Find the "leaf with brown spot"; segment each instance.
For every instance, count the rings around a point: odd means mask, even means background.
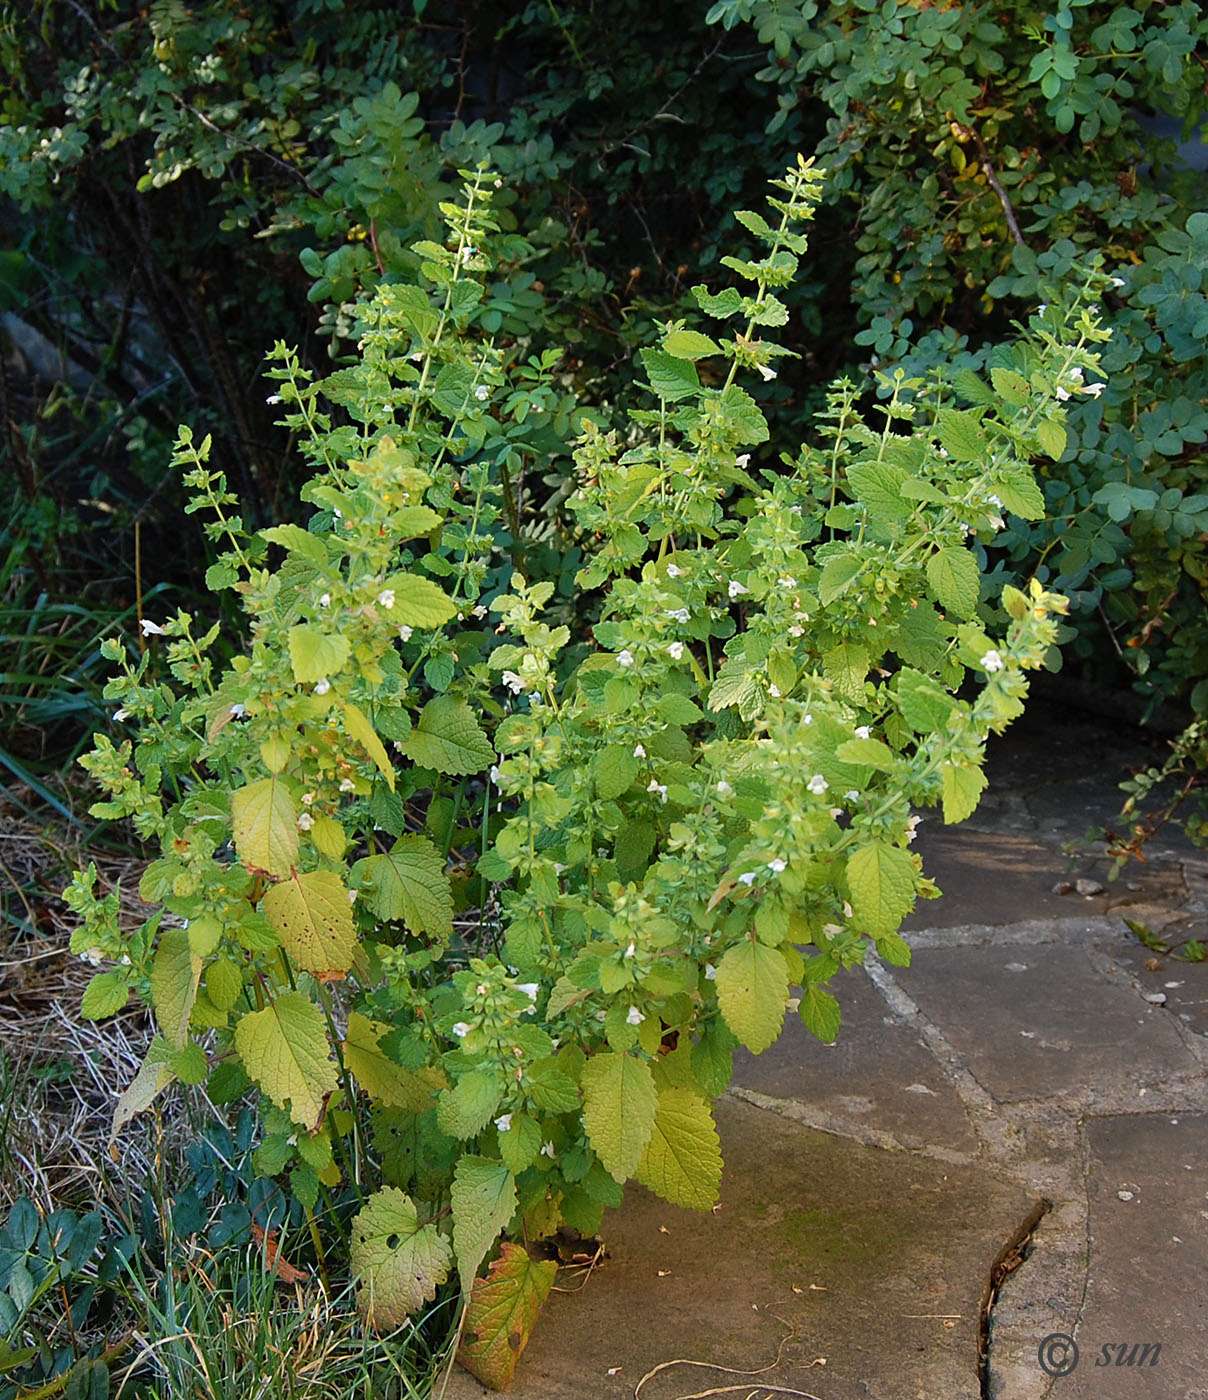
[[[491,1390],[501,1390],[510,1383],[518,1361],[531,1334],[538,1315],[553,1286],[558,1265],[552,1260],[533,1260],[521,1245],[504,1241],[499,1258],[490,1265],[485,1276],[475,1280],[468,1300],[457,1360]]]

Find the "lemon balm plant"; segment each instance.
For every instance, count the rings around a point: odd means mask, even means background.
[[[503,360],[476,324],[492,234],[490,175],[469,174],[445,244],[421,243],[422,285],[381,287],[366,317],[358,363],[315,385],[281,346],[272,372],[287,420],[313,467],[310,524],[247,533],[201,445],[182,430],[177,457],[223,551],[207,583],[236,590],[248,621],[248,646],[224,669],[210,661],[217,634],[183,613],[154,626],[171,681],[110,649],[123,668],[108,690],[135,735],[118,745],[101,736],[84,764],[107,793],[96,814],[127,818],[162,849],[139,886],[153,913],[133,935],[119,930],[115,897],[95,895],[95,870],[80,873],[67,895],[81,920],[72,948],[113,964],[87,988],[84,1015],[111,1015],[133,991],[153,1006],[160,1033],[117,1107],[116,1130],[172,1080],[205,1084],[219,1102],[255,1088],[264,1111],[258,1170],[284,1179],[308,1213],[352,1197],[347,1248],[367,1319],[386,1328],[417,1312],[448,1278],[466,1295],[461,1355],[493,1384],[505,1381],[553,1273],[520,1246],[567,1226],[591,1234],[632,1177],[679,1204],[708,1209],[722,1176],[710,1101],[728,1085],[735,1046],[762,1052],[780,1033],[794,986],[804,1024],[829,1041],[840,1027],[830,977],[869,954],[906,962],[899,925],[918,897],[935,893],[911,847],[919,807],[959,822],[979,801],[985,739],[1021,712],[1027,676],[1053,649],[1065,600],[1037,587],[990,598],[981,549],[1010,513],[1034,519],[1043,508],[1029,463],[1064,450],[1064,401],[1095,388],[1101,330],[1088,306],[1107,280],[1091,269],[1064,317],[1050,307],[989,374],[884,379],[871,415],[853,384],[837,385],[812,440],[793,459],[757,464],[769,428],[742,379],[772,379],[783,352],[774,341],[817,198],[819,174],[802,160],[775,184],[771,219],[739,213],[758,255],[725,259],[736,285],[694,293],[713,335],[672,322],[640,357],[644,399],[623,442],[585,419],[569,513],[587,560],[577,579],[594,621],[577,636],[542,619],[554,582],[499,571],[500,481],[481,448],[509,390]]]

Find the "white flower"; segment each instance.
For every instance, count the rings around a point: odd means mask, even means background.
[[[750,870],[738,876],[738,881],[748,886],[752,886],[756,878],[756,872]]]
[[[266,397],[265,401],[268,406],[276,405],[282,403],[282,397],[278,394],[273,394]]]
[[[673,563],[668,563],[666,572],[670,578],[677,578],[681,576],[683,571],[680,567]]]
[[[636,945],[634,941],[631,941],[626,950],[624,956],[627,959],[634,957],[636,950]]]
[[[494,1124],[498,1132],[503,1133],[510,1130],[513,1115],[510,1112],[499,1117],[494,1120]]]
[[[813,724],[813,718],[812,714],[808,713],[803,716],[802,722],[805,727]]]
[[[462,1022],[458,1022],[452,1026],[452,1034],[459,1038],[464,1038],[469,1032],[471,1028],[468,1023]]]
[[[750,453],[738,455],[735,461],[735,465],[744,470],[748,465],[750,461]]]
[[[666,615],[679,622],[685,624],[690,621],[690,611],[685,608],[665,609]]]
[[[409,625],[404,625],[399,628],[398,633],[399,639],[404,643],[408,642],[413,634],[413,627]]]
[[[917,833],[917,827],[923,819],[921,816],[916,815],[909,818],[907,824],[907,843],[913,842]]]
[[[765,382],[773,380],[777,377],[777,372],[768,366],[762,365],[756,365],[755,367]]]
[[[1038,305],[1037,310],[1037,314],[1043,315],[1047,311],[1048,307],[1048,303],[1043,303]]]
[[[633,756],[636,758],[644,758],[647,756],[646,751],[643,745],[639,743],[633,748]]]
[[[354,889],[349,889],[346,893],[349,904],[354,904],[358,896],[358,891]]]
[[[149,619],[143,617],[140,621],[141,632],[144,637],[152,635],[166,635],[165,629]]]
[[[1067,401],[1070,397],[1070,392],[1065,388],[1059,385],[1056,390],[1056,397],[1061,401]]]
[[[799,637],[803,635],[805,629],[799,624],[793,624],[788,629],[788,635],[795,637]]]
[[[859,790],[851,789],[844,793],[844,799],[848,801],[858,801],[860,797]]]
[[[733,791],[732,787],[726,780],[722,779],[717,782],[716,786],[716,790],[719,795],[725,796],[730,795]]]
[[[998,672],[1004,669],[1004,662],[999,652],[992,648],[984,654],[979,663],[982,670],[988,673]]]
[[[126,720],[129,716],[129,711],[124,708],[120,708],[113,713],[113,721],[120,723]]]
[[[555,1147],[553,1141],[546,1141],[541,1148],[541,1154],[553,1159],[555,1155]]]
[[[658,793],[661,801],[665,804],[667,800],[667,786],[658,783],[657,780],[652,778],[648,786],[647,791],[653,793]]]
[[[378,602],[381,607],[387,610],[391,610],[394,607],[396,599],[395,591],[392,589],[384,589],[378,596]]]
[[[778,686],[777,687],[774,683],[769,685],[768,693],[773,698],[781,698],[781,692]]]
[[[345,793],[350,793],[355,791],[355,785],[350,778],[346,777],[339,782],[339,791]]]
[[[330,606],[331,602],[331,595],[325,592],[320,597],[318,601],[321,607],[326,608]]]
[[[316,795],[314,791],[308,791],[302,795],[300,800],[304,805],[309,806],[314,802]]]
[[[684,643],[677,641],[668,645],[667,651],[674,661],[682,658],[684,651]]]
[[[489,778],[492,784],[498,785],[500,780],[500,771],[497,765],[492,765],[489,771]]]
[[[1117,277],[1112,277],[1110,280],[1110,284],[1117,289],[1125,287],[1126,284],[1124,279]]]
[[[749,593],[749,589],[738,580],[731,580],[728,586],[728,595],[730,599],[734,599],[742,595]]]
[[[616,659],[618,664],[624,668],[631,666],[634,662],[633,654],[626,648],[619,652]]]
[[[231,717],[236,719],[241,718],[246,714],[246,706],[240,702],[231,704],[229,712]]]
[[[768,868],[775,874],[782,873],[786,867],[786,862],[780,858],[775,858],[768,863]]]
[[[321,677],[314,685],[314,693],[320,696],[326,695],[330,691],[331,687],[329,679],[325,677]]]
[[[796,587],[797,581],[791,576],[786,575],[780,577],[778,581],[781,586],[790,589]]]
[[[1076,383],[1081,384],[1084,378],[1084,373],[1081,367],[1075,366],[1068,371],[1069,375]]]
[[[475,396],[478,401],[486,401],[489,396],[489,388],[485,385],[478,385],[475,390]]]
[[[309,811],[305,811],[297,817],[297,825],[300,831],[309,831],[315,824],[315,819]]]
[[[816,795],[822,795],[828,790],[829,784],[822,774],[816,774],[811,777],[807,784],[807,789]]]
[[[711,981],[716,980],[717,973],[714,964],[706,964],[704,971],[705,979]]]
[[[505,670],[502,674],[501,680],[509,690],[514,694],[520,694],[524,688],[524,683],[523,678],[513,671]]]
[[[517,984],[517,990],[524,992],[530,1001],[536,1001],[539,990],[539,983],[535,982],[528,982],[530,983]]]
[[[94,947],[80,954],[80,959],[89,963],[94,966],[99,966],[102,961],[102,954],[100,948]]]
[[[867,725],[857,726],[854,732],[856,737],[862,739],[869,739],[871,736],[871,727]]]
[[[634,1026],[640,1025],[647,1018],[636,1007],[630,1006],[626,1019],[627,1024]]]
[[[487,984],[479,983],[476,987],[476,995],[481,996],[486,996],[490,990]]]
[[[1102,382],[1085,386],[1085,392],[1096,398],[1100,396],[1105,386]]]

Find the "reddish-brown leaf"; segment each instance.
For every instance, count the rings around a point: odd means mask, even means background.
[[[272,1272],[283,1282],[290,1285],[304,1281],[309,1277],[308,1272],[292,1265],[279,1251],[278,1231],[265,1232],[259,1225],[253,1222],[250,1228],[255,1243],[262,1249],[266,1266]]]
[[[471,1290],[457,1360],[491,1390],[501,1390],[509,1384],[519,1358],[531,1334],[539,1312],[551,1290],[558,1266],[551,1260],[533,1260],[521,1245],[504,1241],[499,1258],[490,1265],[486,1275],[475,1280]]]

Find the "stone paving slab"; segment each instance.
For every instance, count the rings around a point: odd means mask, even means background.
[[[757,1057],[740,1047],[735,1053],[735,1087],[768,1097],[802,1113],[801,1121],[873,1143],[886,1139],[909,1150],[939,1149],[969,1157],[977,1152],[977,1141],[960,1098],[917,1034],[894,1017],[862,968],[842,970],[830,985],[842,1008],[842,1025],[836,1042],[828,1046],[809,1033],[798,1017],[790,1015],[779,1041]],[[887,1062],[895,1067],[891,1076],[884,1073]]]
[[[1103,1100],[1118,1098],[1118,1110],[1135,1104],[1139,1087],[1163,1081],[1173,1070],[1196,1066],[1166,1010],[1149,1004],[1135,989],[1111,982],[1093,967],[1083,948],[1054,945],[1029,947],[927,948],[916,950],[910,968],[893,971],[895,980],[944,1033],[978,1082],[1002,1104],[1029,1099],[1066,1098],[1093,1084]]]
[[[1208,1123],[1208,1117],[1149,1115],[1095,1120],[1086,1127],[1091,1161],[1088,1186],[1091,1263],[1087,1294],[1075,1333],[1079,1354],[1077,1368],[1054,1384],[1053,1395],[1061,1400],[1145,1400],[1149,1397],[1208,1399]],[[1141,1347],[1157,1343],[1161,1349],[1146,1356]]]
[[[989,1171],[853,1144],[726,1098],[716,1107],[726,1166],[719,1211],[703,1216],[668,1204],[632,1187],[622,1208],[606,1215],[603,1233],[610,1256],[579,1291],[554,1294],[545,1308],[508,1393],[517,1400],[623,1400],[652,1368],[677,1359],[761,1372],[757,1377],[686,1365],[668,1367],[642,1386],[641,1400],[665,1400],[719,1386],[742,1385],[734,1394],[760,1394],[760,1384],[785,1386],[830,1400],[978,1400],[977,1356],[982,1291],[997,1253],[1033,1204],[1024,1190]],[[487,1393],[466,1372],[454,1370],[447,1400],[476,1400]]]
[[[906,923],[906,929],[943,927],[969,922],[1003,925],[1029,919],[1106,915],[1114,911],[1124,918],[1140,906],[1171,908],[1187,899],[1187,888],[1179,865],[1170,860],[1129,867],[1117,881],[1110,880],[1111,860],[1083,852],[1071,860],[1057,843],[1034,831],[978,832],[975,837],[961,825],[946,828],[936,819],[920,826],[918,845],[926,872],[944,892],[939,900],[920,901]],[[1058,894],[1054,887],[1073,884],[1080,878],[1100,886],[1100,893],[1088,896],[1075,891]]]

